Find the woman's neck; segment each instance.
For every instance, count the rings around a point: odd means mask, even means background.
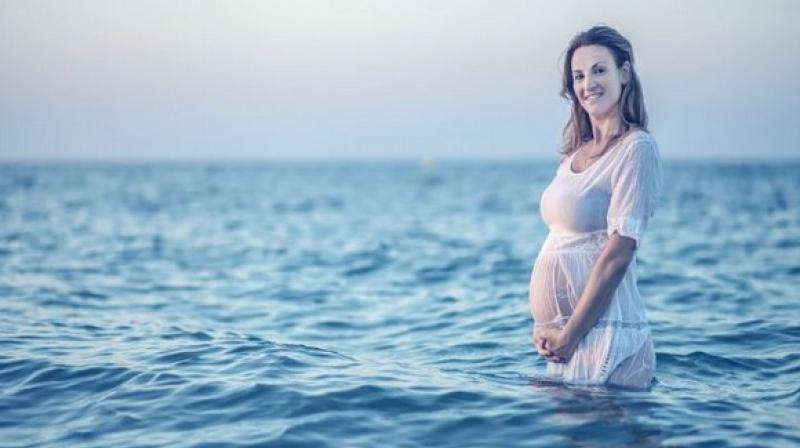
[[[591,119],[593,142],[596,147],[601,147],[610,140],[620,136],[625,131],[621,114],[617,113],[615,114],[610,114],[610,117],[601,119]]]

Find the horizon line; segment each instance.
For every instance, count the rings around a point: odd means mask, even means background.
[[[339,163],[354,164],[413,164],[426,165],[440,163],[550,163],[558,161],[558,154],[551,157],[512,156],[477,156],[461,157],[446,156],[434,157],[407,157],[374,156],[358,157],[350,156],[328,157],[160,157],[156,158],[140,157],[69,157],[65,158],[51,157],[46,158],[0,157],[0,165],[54,165],[107,164],[111,165],[138,164],[150,165],[155,164],[244,164],[248,163],[267,164],[335,164]],[[795,163],[800,161],[800,155],[761,157],[754,155],[738,155],[734,157],[704,156],[679,156],[661,157],[662,161],[668,163],[711,163],[724,164],[747,163],[761,163],[770,164],[786,162]]]

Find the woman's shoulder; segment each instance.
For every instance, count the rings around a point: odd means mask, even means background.
[[[656,142],[652,135],[647,131],[640,128],[630,130],[626,137],[626,144],[623,152],[628,153],[634,153],[643,151],[648,152],[652,152],[658,157],[658,147]]]
[[[635,128],[630,130],[626,136],[626,140],[628,141],[629,145],[634,146],[638,143],[644,143],[655,144],[655,140],[651,134],[647,131],[643,129],[639,128]]]

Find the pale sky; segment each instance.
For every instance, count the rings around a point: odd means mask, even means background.
[[[799,158],[800,52],[800,1],[613,1],[595,2],[423,0],[243,1],[160,1],[0,0],[0,159],[319,159],[556,158],[560,132],[568,116],[568,104],[558,96],[561,54],[572,35],[597,23],[609,24],[632,41],[654,135],[665,158],[762,159]]]

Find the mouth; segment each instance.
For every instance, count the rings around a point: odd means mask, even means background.
[[[584,101],[592,101],[602,96],[602,93],[594,93],[584,96]]]

